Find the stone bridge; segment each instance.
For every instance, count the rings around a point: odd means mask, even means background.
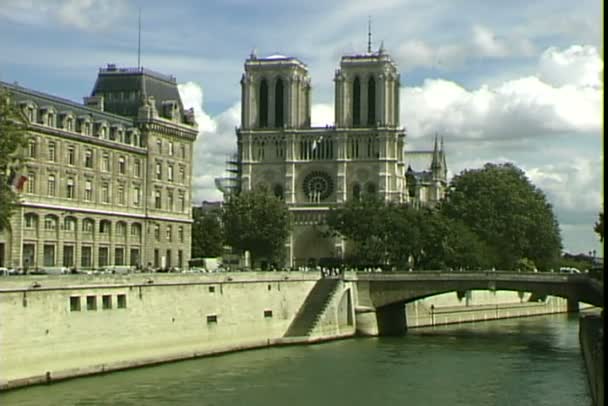
[[[549,295],[562,297],[568,299],[568,311],[578,311],[578,302],[583,302],[600,307],[604,307],[603,283],[586,275],[553,273],[529,273],[494,271],[461,272],[457,271],[419,271],[415,272],[371,273],[359,273],[347,276],[346,280],[352,282],[357,288],[357,324],[362,326],[362,333],[373,335],[387,335],[404,334],[406,327],[405,308],[404,304],[431,296],[456,291],[481,290],[504,290],[529,292],[541,296]]]

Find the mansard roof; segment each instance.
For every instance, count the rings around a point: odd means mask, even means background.
[[[84,105],[76,102],[23,87],[17,84],[11,84],[0,81],[0,86],[8,89],[11,93],[11,98],[18,104],[22,102],[31,102],[36,104],[38,108],[53,107],[58,114],[67,113],[71,113],[75,116],[91,116],[91,121],[106,121],[111,125],[122,125],[126,127],[133,127],[134,123],[132,119],[90,107]]]
[[[175,77],[161,74],[142,67],[138,68],[119,68],[112,64],[108,64],[106,68],[100,68],[97,80],[92,91],[91,96],[104,96],[104,108],[108,111],[128,117],[136,117],[140,106],[147,97],[154,96],[156,111],[162,111],[163,102],[174,101],[178,104],[179,110],[183,112],[183,105],[179,93]]]

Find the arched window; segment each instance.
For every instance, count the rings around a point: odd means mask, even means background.
[[[376,122],[376,89],[374,77],[370,77],[368,83],[368,111],[367,124],[372,127]]]
[[[260,84],[259,101],[259,124],[261,128],[268,127],[268,85],[266,79],[263,79]]]
[[[87,218],[83,220],[82,225],[82,231],[85,233],[93,233],[94,229],[94,224],[95,224],[93,219],[91,219]]]
[[[132,225],[131,223],[131,237],[138,241],[141,239],[141,232],[142,228],[141,224],[137,223],[133,223]]]
[[[76,231],[76,218],[71,216],[66,216],[64,219],[64,231],[68,232],[72,232]]]
[[[275,127],[281,128],[285,123],[284,118],[284,89],[283,82],[281,78],[279,78],[276,83],[275,88]]]
[[[353,186],[353,190],[352,195],[353,195],[353,199],[358,200],[360,199],[361,193],[361,188],[359,184],[357,183],[356,182]]]
[[[45,230],[49,230],[52,231],[57,229],[57,217],[53,215],[46,215],[44,219],[44,226]]]
[[[358,77],[356,77],[353,83],[353,96],[352,105],[353,113],[352,111],[353,117],[353,126],[358,126],[361,124],[360,115],[360,107],[361,103],[360,98],[360,81]]]

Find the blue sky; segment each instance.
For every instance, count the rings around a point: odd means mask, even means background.
[[[603,250],[591,228],[603,203],[603,74],[601,2],[557,0],[524,1],[456,0],[445,2],[404,0],[312,0],[295,4],[280,0],[169,1],[117,0],[0,0],[0,79],[77,101],[91,92],[98,68],[112,62],[120,66],[137,66],[137,15],[141,6],[142,24],[142,66],[177,77],[184,103],[195,108],[201,132],[195,147],[197,165],[193,184],[195,201],[220,199],[212,180],[223,173],[225,157],[235,150],[234,128],[240,124],[239,83],[245,58],[255,49],[259,57],[278,53],[297,57],[308,65],[313,85],[313,124],[333,123],[333,76],[341,55],[366,50],[368,17],[372,18],[373,48],[377,49],[382,42],[401,70],[401,122],[408,131],[408,150],[431,148],[433,133],[444,135],[451,175],[490,162],[512,162],[524,170],[533,183],[544,191],[556,210],[566,250],[573,253]]]

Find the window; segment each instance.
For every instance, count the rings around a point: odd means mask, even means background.
[[[27,152],[28,157],[33,158],[37,157],[36,156],[36,142],[37,141],[33,140],[28,143],[28,154]]]
[[[206,320],[207,318],[207,324],[216,324],[218,320],[217,315],[213,314],[215,315],[207,315]]]
[[[139,159],[135,159],[134,164],[134,174],[136,177],[140,177],[142,176],[141,171],[141,162]]]
[[[141,203],[141,190],[139,186],[135,186],[133,190],[133,203],[135,206],[139,206]]]
[[[184,160],[186,157],[186,146],[182,144],[181,147],[181,156]]]
[[[169,182],[173,182],[174,178],[174,169],[173,165],[168,165],[167,170],[168,171],[167,175],[167,179]]]
[[[87,296],[86,298],[87,306],[87,310],[92,311],[98,310],[97,309],[97,300],[96,296]]]
[[[101,190],[102,196],[102,203],[109,203],[110,201],[110,196],[109,183],[105,182],[103,183],[102,184]]]
[[[360,81],[358,77],[356,77],[353,83],[352,113],[353,117],[353,126],[359,126],[361,123],[360,117],[361,113],[360,111],[361,105],[360,85]]]
[[[85,167],[88,168],[93,168],[93,151],[89,149],[88,148],[85,152]]]
[[[102,234],[106,234],[110,233],[111,224],[110,221],[106,220],[101,220],[99,223],[99,233]]]
[[[76,219],[73,217],[65,217],[64,222],[64,231],[69,232],[74,232],[76,228]]]
[[[48,160],[54,162],[56,161],[56,146],[55,142],[49,142],[48,145]]]
[[[100,267],[105,267],[109,265],[109,251],[108,247],[99,247],[98,254],[98,262]]]
[[[123,184],[119,184],[117,187],[117,200],[119,205],[124,205],[126,202],[125,187]]]
[[[78,296],[74,296],[70,297],[70,311],[81,311],[81,298]]]
[[[116,229],[115,227],[116,236],[121,237],[125,237],[126,235],[126,223],[122,222],[118,222],[117,224],[116,222]]]
[[[154,227],[154,237],[156,241],[160,241],[160,225],[156,224]]]
[[[28,179],[26,183],[26,193],[32,194],[35,193],[35,188],[36,182],[35,175],[33,172],[29,172],[31,173],[28,173]]]
[[[180,268],[184,267],[183,266],[183,252],[182,250],[178,250],[178,261],[177,266]]]
[[[209,293],[214,293],[215,291],[215,287],[213,286],[209,286],[208,289]]]
[[[73,119],[68,117],[69,118],[66,118],[64,122],[65,122],[65,130],[69,131],[73,131]]]
[[[180,211],[183,212],[185,211],[185,195],[183,191],[180,191],[178,195],[179,207]]]
[[[168,225],[166,229],[166,239],[168,242],[172,242],[172,231],[173,233],[172,226],[170,225]]]
[[[131,237],[135,239],[135,240],[139,240],[141,237],[141,226],[139,223],[135,223],[131,225]]]
[[[75,197],[75,188],[74,179],[71,177],[69,177],[66,182],[66,197],[69,199],[74,199]]]
[[[162,154],[162,141],[163,140],[159,139],[155,142],[157,142],[157,150],[158,154]]]
[[[94,229],[94,220],[90,219],[84,219],[82,225],[82,231],[85,233],[92,233]]]
[[[272,310],[264,310],[264,318],[272,318],[273,314]]]
[[[92,265],[92,247],[88,246],[82,246],[81,249],[81,267],[84,268],[90,268]]]
[[[37,216],[34,214],[29,213],[31,214],[25,214],[25,228],[28,229],[33,229],[37,227]]]
[[[44,244],[43,249],[43,264],[44,266],[48,266],[50,267],[55,266],[55,245],[49,244]]]
[[[183,243],[184,241],[184,228],[183,226],[179,226],[178,229],[178,238],[180,243]]]
[[[56,180],[55,175],[49,175],[48,180],[48,195],[51,196],[55,196],[56,188]]]
[[[162,179],[162,166],[161,162],[156,162],[155,167],[155,171],[157,181]]]
[[[268,84],[266,79],[262,79],[260,83],[259,98],[259,127],[264,128],[268,126]]]
[[[102,295],[102,309],[104,310],[108,310],[112,308],[112,296],[110,295]]]
[[[124,248],[120,247],[116,247],[114,253],[114,264],[117,266],[121,266],[125,264],[124,255]]]
[[[117,296],[117,308],[119,309],[123,309],[127,307],[127,303],[126,296],[125,294],[120,294],[118,295]]]
[[[367,125],[371,126],[375,125],[376,121],[376,89],[374,77],[370,77],[368,83],[368,110]]]
[[[109,154],[105,153],[104,153],[102,157],[102,171],[109,172],[110,170],[110,159]]]
[[[156,209],[160,209],[162,208],[161,197],[161,192],[160,190],[156,190],[155,193],[155,207]]]
[[[170,156],[173,156],[174,154],[174,146],[173,142],[168,142],[168,152]]]
[[[130,258],[129,262],[131,266],[139,266],[140,264],[140,258],[139,249],[137,248],[131,248],[130,251]]]
[[[85,183],[85,187],[84,200],[87,201],[91,201],[93,196],[92,181],[90,180],[86,180]]]
[[[275,127],[279,128],[283,126],[285,122],[284,121],[284,89],[283,82],[281,78],[276,81],[275,88]]]
[[[76,153],[75,148],[74,146],[69,146],[67,150],[67,161],[68,165],[75,165],[75,157]]]
[[[64,245],[63,248],[63,266],[68,267],[73,267],[74,265],[74,246],[72,245]]]
[[[47,215],[46,217],[45,215],[44,228],[45,230],[52,231],[56,230],[57,226],[57,219],[55,216],[51,215]]]
[[[185,170],[184,166],[180,165],[179,170],[179,180],[181,183],[185,183]]]
[[[126,162],[125,157],[121,156],[120,158],[119,156],[119,173],[121,174],[125,174],[126,172]]]
[[[168,190],[167,193],[167,210],[173,211],[174,195],[174,194],[172,190]]]

